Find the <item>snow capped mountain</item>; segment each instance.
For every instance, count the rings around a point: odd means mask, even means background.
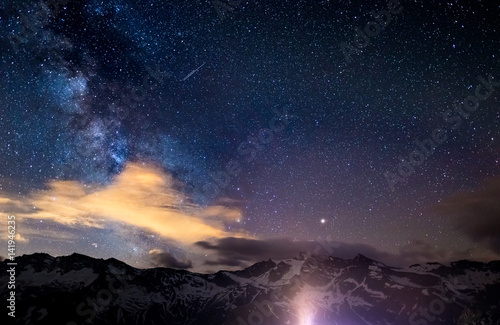
[[[297,324],[407,324],[414,325],[437,324],[457,324],[467,316],[480,318],[486,324],[500,324],[500,261],[485,263],[460,261],[444,265],[436,263],[399,268],[390,267],[361,255],[349,260],[326,256],[313,256],[306,258],[260,262],[240,271],[221,271],[210,275],[166,268],[136,269],[115,259],[101,260],[77,254],[55,258],[45,254],[22,255],[16,259],[16,313],[15,324],[61,324],[65,325],[86,324],[191,324],[216,325]],[[0,264],[0,283],[8,283],[7,260]],[[0,297],[5,301],[10,293],[6,285],[0,288]]]

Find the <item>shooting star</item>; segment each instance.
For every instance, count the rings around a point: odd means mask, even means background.
[[[181,81],[185,81],[186,80],[194,74],[202,67],[207,63],[205,62],[197,68],[193,70],[182,79]]]

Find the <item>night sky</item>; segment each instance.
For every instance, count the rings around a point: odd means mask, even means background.
[[[464,259],[486,260],[500,259],[500,5],[494,1],[329,1],[225,1],[43,0],[2,1],[0,25],[0,204],[3,229],[7,229],[7,215],[16,215],[17,255],[42,251],[57,256],[75,252],[99,258],[116,258],[137,267],[167,266],[203,272],[240,268],[260,260],[287,258],[316,249],[318,240],[333,249],[333,256],[352,257],[358,252],[392,265]]]

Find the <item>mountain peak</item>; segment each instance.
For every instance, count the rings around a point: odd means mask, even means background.
[[[353,261],[368,262],[370,263],[373,262],[375,261],[367,257],[366,256],[359,253],[354,257]]]
[[[441,314],[435,325],[451,324],[461,316],[463,305],[477,297],[481,297],[481,303],[473,306],[475,312],[500,319],[500,311],[489,306],[496,306],[498,301],[497,295],[500,278],[500,261],[474,264],[463,262],[453,263],[448,267],[435,268],[441,264],[411,270],[388,267],[361,254],[350,260],[330,257],[322,261],[323,256],[315,256],[302,263],[292,260],[275,262],[271,259],[257,263],[241,271],[222,271],[212,275],[198,274],[183,270],[160,268],[143,270],[135,268],[113,258],[104,260],[76,254],[54,258],[47,254],[22,255],[23,260],[16,269],[19,285],[18,294],[23,297],[23,304],[19,304],[19,313],[26,316],[24,323],[35,323],[39,325],[60,324],[72,319],[81,323],[90,322],[91,318],[84,318],[76,306],[85,304],[99,308],[99,313],[92,314],[92,323],[97,325],[117,323],[126,325],[169,324],[213,325],[243,323],[238,319],[249,320],[258,312],[269,316],[269,322],[276,323],[285,317],[293,323],[300,323],[299,319],[294,319],[295,312],[300,306],[302,294],[306,294],[316,306],[325,306],[315,315],[317,323],[328,324],[334,318],[350,324],[407,324],[411,314],[435,304],[435,297],[446,297],[446,307],[449,312]],[[127,266],[116,272],[111,270],[117,262]],[[0,289],[0,299],[6,299],[10,291]],[[0,263],[0,273],[6,274],[7,263]],[[279,298],[276,305],[265,307],[265,303]],[[31,314],[33,306],[42,306]],[[486,324],[493,323],[484,318]],[[272,314],[267,308],[272,306]],[[322,299],[328,296],[335,299]]]
[[[277,265],[272,259],[270,259],[266,261],[259,262],[248,267],[241,271],[235,271],[239,276],[248,277],[248,278],[253,277],[259,276],[263,274],[273,268]]]

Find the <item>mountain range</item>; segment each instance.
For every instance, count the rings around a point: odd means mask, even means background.
[[[69,256],[55,257],[42,253],[16,257],[15,302],[15,318],[7,315],[8,309],[2,313],[2,324],[59,324],[64,325],[87,324],[109,325],[113,324],[136,325],[166,324],[199,325],[236,325],[285,324],[293,325],[360,324],[408,324],[412,325],[439,324],[500,324],[500,260],[484,263],[464,260],[445,264],[430,263],[402,268],[391,267],[362,255],[347,259],[319,255],[299,257],[280,261],[262,261],[240,271],[222,271],[212,274],[202,274],[181,270],[165,268],[137,269],[115,259],[97,259],[75,253]],[[5,302],[10,296],[8,267],[7,260],[0,263],[0,298]]]

